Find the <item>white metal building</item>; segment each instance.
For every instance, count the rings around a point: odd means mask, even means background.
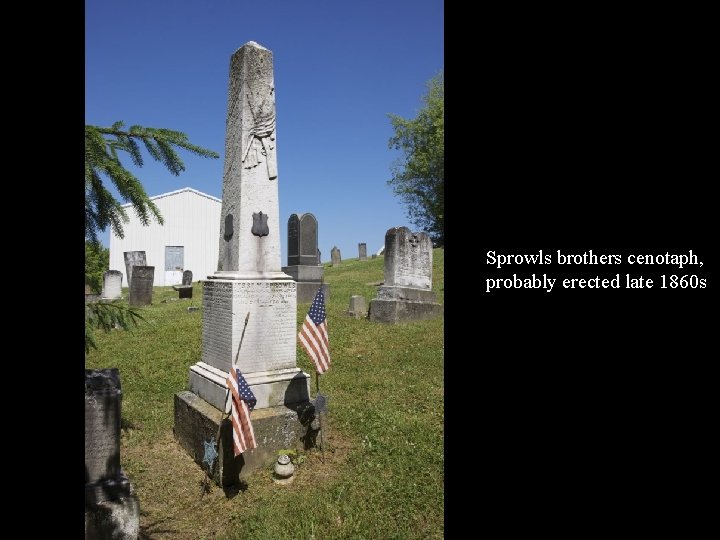
[[[193,274],[193,281],[204,280],[217,270],[218,258],[220,219],[222,200],[187,187],[179,190],[151,197],[165,221],[164,225],[160,225],[154,220],[147,226],[143,226],[130,204],[124,205],[130,222],[123,224],[125,238],[121,239],[111,232],[110,239],[110,270],[117,270],[123,272],[123,286],[128,287],[124,258],[124,251],[146,251],[146,265],[155,267],[154,278],[154,286],[167,286],[181,283],[183,270],[190,270]]]

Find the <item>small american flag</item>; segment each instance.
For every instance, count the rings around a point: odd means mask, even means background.
[[[317,372],[321,374],[328,370],[330,363],[329,344],[327,328],[327,321],[325,309],[324,295],[321,286],[317,292],[298,336],[299,341],[312,360]]]
[[[233,443],[234,455],[237,456],[248,449],[253,449],[257,447],[254,433],[250,417],[250,412],[257,402],[257,401],[247,382],[242,375],[239,369],[231,367],[228,377],[226,381],[231,395],[231,419],[233,431]]]

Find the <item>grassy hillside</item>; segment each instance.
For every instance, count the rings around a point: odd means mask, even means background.
[[[270,470],[257,472],[247,480],[247,489],[228,495],[216,487],[200,501],[201,469],[176,445],[172,434],[174,393],[187,388],[189,366],[200,359],[202,310],[188,314],[189,300],[175,300],[178,294],[170,288],[155,288],[153,304],[141,310],[149,322],[130,332],[97,333],[98,349],[86,356],[86,368],[119,367],[123,391],[122,464],[138,494],[142,511],[141,524],[145,538],[356,539],[399,538],[444,538],[443,463],[443,319],[389,326],[343,315],[352,294],[364,295],[368,303],[376,294],[376,283],[383,280],[383,257],[366,261],[347,260],[337,267],[325,267],[325,281],[331,286],[327,309],[333,367],[321,378],[321,391],[329,397],[329,409],[325,423],[325,456],[315,449],[300,457],[295,483],[283,487],[272,483]],[[443,249],[434,250],[433,289],[443,304]],[[315,390],[314,370],[304,351],[298,346],[298,366],[313,375],[313,394]],[[298,329],[310,304],[298,304]],[[201,305],[201,284],[195,284],[193,305]]]

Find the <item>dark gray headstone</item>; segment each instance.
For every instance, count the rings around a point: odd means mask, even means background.
[[[318,227],[316,218],[311,213],[305,213],[301,214],[292,214],[288,221],[288,266],[301,265],[317,265],[318,237]]]
[[[85,482],[86,504],[92,505],[104,501],[112,501],[130,495],[130,485],[120,466],[121,399],[122,395],[118,368],[85,370]]]
[[[358,244],[359,256],[359,260],[363,261],[368,259],[367,258],[367,248],[366,243],[360,243]]]
[[[146,255],[145,251],[131,251],[129,252],[124,252],[124,259],[126,268],[126,272],[128,287],[130,287],[132,282],[132,274],[134,266],[144,266],[147,264],[146,259]]]
[[[129,301],[129,306],[137,306],[150,305],[152,302],[152,297],[154,277],[154,266],[135,266],[133,269],[133,277],[130,284]]]
[[[183,271],[182,281],[182,285],[192,285],[192,281],[193,277],[192,271],[188,270]]]
[[[137,539],[139,535],[139,522],[140,512],[137,497],[133,494],[129,480],[120,467],[121,400],[122,396],[119,373],[117,368],[105,369],[85,370],[85,539],[111,538],[116,539]]]
[[[331,262],[332,266],[339,265],[341,262],[341,257],[340,250],[335,246],[334,246],[331,251]]]

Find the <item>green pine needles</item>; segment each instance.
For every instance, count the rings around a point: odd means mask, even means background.
[[[139,180],[123,166],[119,158],[119,152],[127,152],[135,166],[141,167],[144,163],[141,151],[141,144],[153,159],[160,162],[175,176],[186,169],[175,148],[181,148],[201,157],[219,158],[219,154],[208,149],[192,144],[184,133],[162,128],[151,128],[135,125],[124,131],[124,122],[118,121],[108,128],[90,125],[85,125],[85,191],[86,239],[97,242],[97,234],[110,226],[118,237],[124,238],[123,223],[129,221],[122,202],[117,200],[102,182],[104,178],[110,180],[123,200],[131,204],[143,225],[148,225],[152,217],[163,225],[163,219],[154,203],[150,200]]]

